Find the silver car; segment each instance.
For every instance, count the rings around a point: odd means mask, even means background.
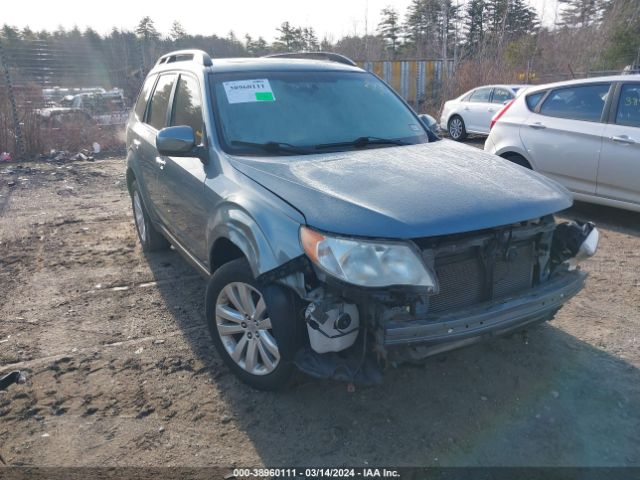
[[[569,81],[530,88],[494,117],[495,124],[485,144],[485,150],[551,177],[572,191],[576,199],[640,212],[640,75],[622,75]]]
[[[488,85],[471,90],[456,98],[445,102],[440,119],[440,128],[448,133],[453,140],[460,141],[465,139],[468,134],[475,134],[488,135],[490,130],[490,123],[493,116],[507,103],[514,99],[517,93],[524,86],[520,85]]]

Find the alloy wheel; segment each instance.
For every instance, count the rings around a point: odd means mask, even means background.
[[[232,360],[244,370],[253,375],[265,375],[274,371],[280,362],[280,353],[273,335],[271,321],[269,317],[264,299],[260,292],[251,285],[241,282],[232,282],[224,287],[217,298],[215,314],[217,330],[223,345]]]
[[[136,226],[142,242],[144,243],[146,240],[146,227],[143,209],[139,193],[136,190],[133,195],[133,203],[135,219]]]
[[[449,125],[449,132],[450,136],[454,139],[456,139],[460,138],[462,134],[463,128],[462,120],[459,118],[456,118],[452,119]]]

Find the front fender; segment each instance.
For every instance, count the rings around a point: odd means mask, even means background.
[[[252,199],[245,195],[237,195],[221,202],[209,222],[208,235],[208,242],[210,246],[209,266],[213,263],[212,253],[217,241],[221,239],[228,239],[241,250],[247,259],[255,277],[274,269],[291,260],[302,255],[303,251],[299,241],[299,226],[304,223],[304,218],[300,215],[290,215],[290,207],[274,200],[263,197]]]

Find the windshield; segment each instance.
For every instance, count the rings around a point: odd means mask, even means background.
[[[375,148],[428,142],[427,133],[417,117],[385,84],[372,75],[364,72],[245,72],[229,74],[212,74],[212,85],[218,131],[224,150],[230,153],[259,155],[304,154],[364,148]]]

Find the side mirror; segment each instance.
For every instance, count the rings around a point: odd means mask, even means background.
[[[438,130],[439,130],[437,122],[434,117],[427,114],[420,114],[419,117],[426,129],[438,139]]]
[[[156,140],[156,147],[160,155],[181,157],[190,156],[198,156],[195,151],[196,144],[194,132],[191,126],[175,126],[162,129],[157,133]]]

